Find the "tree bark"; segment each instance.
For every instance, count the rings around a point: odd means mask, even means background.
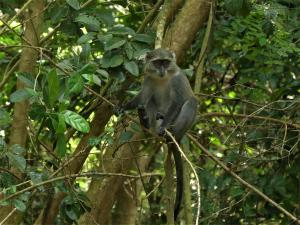
[[[88,193],[87,192],[88,197],[91,201],[92,207],[91,212],[85,214],[80,218],[79,223],[81,225],[99,224],[104,225],[109,224],[111,214],[111,210],[116,200],[116,198],[126,178],[122,177],[118,177],[109,177],[99,180],[93,179],[90,186]],[[103,158],[104,166],[103,164],[104,172],[119,173],[127,174],[132,167],[135,155],[133,154],[135,150],[139,148],[140,142],[133,142],[131,143],[122,145],[118,150],[115,158],[112,158],[113,148],[107,150],[107,151]],[[141,134],[137,133],[133,136],[132,140],[136,140],[141,138]],[[118,142],[114,144],[117,146]],[[115,138],[118,140],[118,137]]]
[[[178,63],[182,62],[187,51],[190,46],[194,40],[198,31],[202,25],[206,22],[209,12],[210,1],[204,0],[186,0],[186,1],[182,8],[176,17],[173,23],[166,33],[163,42],[163,47],[168,48],[172,50],[176,53]]]
[[[43,21],[44,0],[33,0],[31,4],[29,4],[28,9],[24,13],[24,36],[20,36],[23,38],[23,45],[31,45],[32,47],[23,47],[20,59],[19,72],[26,72],[34,75],[35,73],[36,62],[38,57],[38,52],[33,48],[39,46],[40,35]],[[25,148],[27,139],[27,114],[29,106],[27,101],[23,101],[14,104],[14,108],[13,119],[9,139],[9,146],[17,144]],[[0,223],[14,208],[14,206],[10,205],[8,206],[0,206]],[[3,224],[18,224],[21,214],[17,211]],[[17,90],[24,88],[25,84],[19,80],[17,80]]]

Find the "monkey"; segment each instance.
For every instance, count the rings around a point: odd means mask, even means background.
[[[165,129],[168,129],[178,142],[179,142],[188,129],[190,129],[195,120],[197,108],[197,101],[187,78],[180,68],[176,63],[176,58],[175,53],[165,49],[159,48],[147,53],[145,57],[144,68],[144,79],[141,90],[133,99],[119,108],[117,112],[121,113],[127,110],[138,109],[140,120],[142,126],[161,136],[165,136]],[[174,219],[176,220],[180,210],[183,192],[183,172],[181,154],[174,143],[167,136],[168,147],[172,152],[174,158],[177,178],[175,207],[174,212]]]

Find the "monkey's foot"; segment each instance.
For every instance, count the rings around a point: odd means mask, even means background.
[[[158,135],[163,137],[164,136],[166,135],[165,129],[167,128],[161,126],[160,128],[159,126]]]

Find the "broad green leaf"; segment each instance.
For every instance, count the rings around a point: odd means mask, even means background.
[[[91,136],[88,140],[88,145],[93,146],[97,146],[99,143],[100,145],[100,143],[102,139],[101,137],[97,137],[93,136],[92,138]]]
[[[68,85],[69,93],[74,93],[76,94],[82,92],[82,91],[84,87],[84,82],[81,75],[80,74],[76,72],[77,73],[73,73],[68,80]]]
[[[134,133],[131,131],[126,131],[122,132],[119,138],[120,142],[123,143],[131,139]]]
[[[129,61],[131,62],[126,62],[124,65],[125,69],[133,75],[136,76],[140,75],[139,74],[139,70],[138,65],[133,61]]]
[[[22,212],[25,212],[26,208],[26,204],[22,201],[18,199],[13,199],[12,202],[16,209]]]
[[[65,122],[64,115],[60,113],[59,115],[58,113],[58,123],[56,129],[56,133],[59,134],[64,134],[64,133],[66,130],[66,126]]]
[[[30,172],[29,173],[30,178],[33,183],[34,184],[35,184],[39,183],[43,181],[42,176],[43,174],[38,172],[32,171]]]
[[[66,143],[64,134],[58,134],[57,139],[56,150],[57,154],[61,157],[65,156],[66,152]]]
[[[154,43],[154,39],[155,41],[154,37],[146,34],[135,34],[137,35],[133,36],[133,40],[140,41],[138,42],[143,42],[149,44],[150,44]]]
[[[17,144],[15,144],[11,146],[11,149],[13,153],[17,155],[21,155],[21,154],[25,153],[26,150],[21,146]]]
[[[125,51],[128,58],[130,61],[133,57],[133,52],[134,50],[132,46],[128,41],[125,45]]]
[[[15,168],[21,171],[21,172],[25,172],[24,171],[26,167],[26,161],[24,157],[23,156],[14,154],[10,152],[9,152],[6,154],[9,159],[10,164]]]
[[[77,71],[77,73],[82,74],[91,74],[95,73],[95,72],[97,69],[97,65],[94,63],[89,63],[85,65],[83,67]]]
[[[58,100],[59,92],[59,81],[58,76],[56,70],[57,69],[52,69],[47,75],[48,89],[49,104],[53,107],[55,102]]]
[[[78,22],[88,26],[91,29],[95,31],[98,31],[100,28],[100,23],[95,17],[86,15],[79,15],[75,20],[75,22]]]
[[[3,126],[9,125],[11,123],[11,119],[9,113],[3,109],[0,108],[0,127]]]
[[[22,88],[24,89],[20,89],[11,94],[10,99],[11,102],[19,102],[29,99],[31,97],[39,95],[32,89],[26,88]]]
[[[115,55],[111,58],[110,67],[116,67],[122,64],[123,62],[123,56],[121,55]]]
[[[80,9],[80,5],[78,1],[79,0],[66,0],[66,1],[70,6],[76,10],[79,10]]]
[[[101,9],[97,9],[98,14],[97,12],[96,14],[97,18],[98,18],[109,27],[110,27],[115,23],[114,18],[112,11],[112,10],[105,8]]]
[[[120,54],[113,54],[115,55],[109,54],[105,54],[104,57],[103,57],[101,62],[103,67],[106,68],[112,67],[116,67],[122,64],[124,60],[122,55]]]
[[[102,77],[106,78],[107,80],[109,76],[109,75],[107,71],[102,69],[98,69],[96,72]]]
[[[22,81],[27,87],[33,88],[34,86],[34,79],[33,79],[31,74],[30,73],[22,72],[18,72],[20,73],[16,73],[18,79]]]
[[[107,51],[118,48],[125,44],[126,42],[126,40],[119,38],[115,38],[115,37],[111,39],[105,43],[105,51]]]
[[[101,80],[96,75],[92,74],[82,74],[83,77],[87,80],[93,84],[97,84],[95,85],[101,86]]]
[[[135,31],[132,29],[128,27],[117,26],[112,28],[107,32],[115,35],[135,35]]]
[[[88,33],[83,35],[77,40],[78,45],[79,44],[83,44],[88,42],[92,40],[93,40],[94,36],[95,38],[95,33],[91,32]]]
[[[72,111],[67,110],[63,113],[65,121],[65,122],[77,130],[86,133],[88,133],[90,129],[89,124],[83,117],[76,113]]]

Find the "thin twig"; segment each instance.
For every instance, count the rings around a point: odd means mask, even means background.
[[[26,9],[33,0],[28,0],[23,6],[12,18],[7,21],[8,28],[10,25],[11,21],[13,21]],[[1,36],[3,32],[5,29],[5,28],[4,26],[0,32],[0,36]]]
[[[208,21],[207,26],[202,44],[198,61],[198,63],[196,71],[195,78],[194,93],[200,93],[202,82],[203,75],[204,71],[204,65],[205,57],[207,52],[209,39],[210,39],[212,26],[213,18],[213,4],[211,1],[209,17]]]
[[[162,5],[163,1],[164,0],[159,0],[159,2],[158,0],[152,9],[147,15],[140,26],[137,31],[137,33],[139,33],[143,32],[145,28],[150,21],[153,17],[155,13],[159,8]]]
[[[257,194],[272,205],[289,218],[294,221],[298,224],[300,224],[300,220],[285,209],[269,197],[252,185],[247,182],[239,176],[228,167],[215,156],[208,150],[197,141],[198,140],[191,135],[189,133],[188,136],[203,152],[209,156],[209,158],[213,160],[240,183],[251,190],[252,191]]]
[[[0,222],[0,225],[4,225],[7,220],[14,214],[17,209],[15,208]]]
[[[249,118],[263,120],[271,121],[272,122],[281,124],[285,125],[298,129],[300,129],[300,124],[287,122],[287,121],[277,119],[269,117],[253,115],[239,114],[232,114],[217,112],[214,112],[210,113],[206,113],[201,115],[201,119],[203,117],[235,117],[248,119]]]
[[[35,189],[41,186],[52,183],[58,181],[67,179],[65,180],[67,180],[80,177],[84,177],[103,176],[117,176],[127,178],[138,179],[141,177],[139,176],[126,174],[120,173],[110,173],[92,172],[89,172],[85,173],[71,174],[57,177],[41,182],[21,190],[0,200],[0,203],[11,199],[21,194]],[[157,174],[153,173],[149,174],[150,173],[146,174],[142,174],[143,177],[152,176],[161,176],[161,174]]]

